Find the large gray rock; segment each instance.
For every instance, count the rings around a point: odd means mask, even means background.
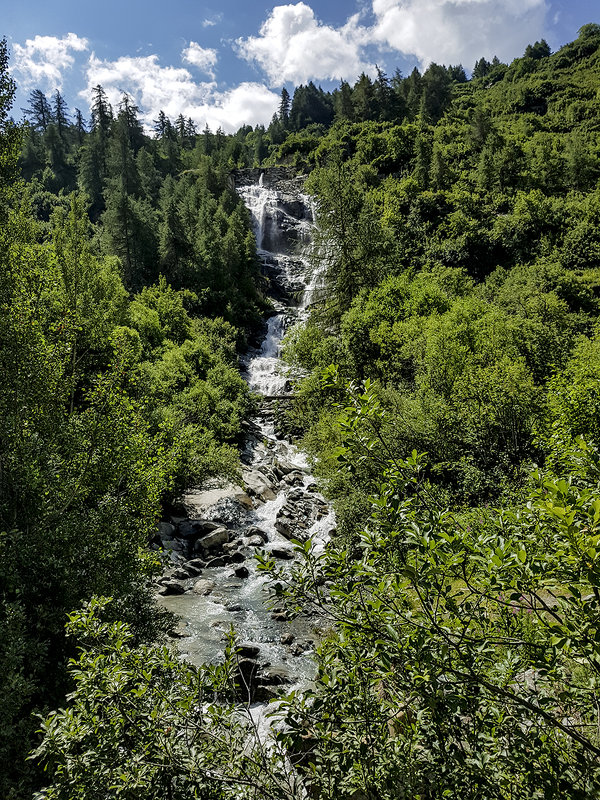
[[[162,521],[158,523],[158,533],[161,538],[164,539],[172,538],[175,534],[175,526],[170,523]]]
[[[274,558],[285,560],[291,560],[294,558],[294,554],[292,550],[283,548],[272,548],[270,552]]]
[[[182,551],[183,549],[183,544],[179,541],[175,539],[168,539],[163,542],[163,547],[165,550]]]
[[[276,496],[272,485],[267,477],[263,473],[258,470],[245,468],[242,472],[242,478],[246,486],[249,495],[255,496],[264,501],[271,500]]]
[[[252,501],[245,491],[238,486],[230,483],[222,487],[203,490],[191,490],[185,493],[181,499],[181,502],[189,517],[195,519],[202,519],[205,515],[205,511],[225,500],[232,500],[249,510],[253,508]]]
[[[264,544],[264,540],[260,536],[256,535],[255,536],[251,536],[244,539],[244,545],[248,547],[260,547]]]
[[[174,580],[168,580],[162,584],[159,590],[159,594],[164,596],[171,595],[182,595],[185,591],[185,587],[181,584]]]
[[[259,527],[255,526],[251,526],[246,529],[245,534],[247,537],[253,536],[257,536],[261,537],[262,541],[266,543],[268,540],[268,533]]]
[[[207,552],[222,548],[225,543],[229,541],[230,535],[230,531],[223,527],[219,527],[196,541],[194,548],[195,552]]]
[[[186,519],[177,524],[177,537],[188,539],[198,538],[212,532],[221,526],[217,523],[211,520],[199,519]]]
[[[199,595],[206,596],[210,594],[214,589],[216,585],[214,581],[206,579],[200,579],[194,583],[193,592]]]

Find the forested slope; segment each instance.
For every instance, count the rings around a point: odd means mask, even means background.
[[[423,74],[361,77],[329,94],[311,84],[282,95],[280,110],[268,128],[244,126],[235,136],[195,130],[191,121],[158,118],[154,137],[145,134],[128,97],[114,114],[97,86],[90,131],[79,113],[71,123],[61,97],[32,93],[28,129],[20,132],[8,119],[12,90],[3,49],[1,96],[0,355],[6,382],[0,401],[0,548],[0,664],[7,721],[0,733],[1,788],[15,798],[46,782],[43,798],[303,798],[558,798],[595,797],[600,790],[598,703],[600,583],[599,333],[600,271],[600,26],[589,25],[557,54],[538,41],[510,65],[479,59],[469,81],[462,67],[431,65]],[[325,284],[308,321],[289,336],[286,351],[297,395],[290,409],[281,409],[279,425],[305,443],[339,515],[335,546],[319,555],[300,545],[302,560],[292,573],[276,570],[275,596],[292,613],[314,610],[331,622],[331,633],[318,650],[315,685],[284,703],[277,747],[265,752],[234,709],[232,650],[223,668],[197,672],[152,643],[164,625],[149,603],[144,578],[154,567],[144,547],[162,501],[188,483],[234,470],[242,420],[253,404],[236,370],[236,355],[266,309],[248,217],[227,180],[234,167],[287,164],[309,174],[306,187],[316,198],[321,235],[314,267],[325,266]],[[23,763],[36,724],[29,712],[65,708],[48,718],[35,763],[48,765],[45,781]]]
[[[30,127],[20,130],[8,119],[14,86],[7,73],[6,46],[2,50],[1,136],[0,361],[4,384],[0,404],[0,709],[0,791],[3,796],[26,796],[32,770],[25,760],[38,722],[31,714],[61,704],[72,683],[66,674],[67,659],[76,652],[65,638],[66,615],[96,594],[114,597],[113,617],[131,622],[137,641],[152,640],[170,624],[155,610],[147,579],[162,566],[148,549],[163,503],[210,476],[236,475],[243,422],[254,404],[238,368],[239,347],[259,328],[266,308],[248,213],[229,183],[227,167],[215,155],[146,136],[127,97],[114,116],[100,88],[95,92],[92,130],[85,132],[80,114],[72,125],[66,118],[66,104],[57,93],[53,109],[40,91],[32,94]]]

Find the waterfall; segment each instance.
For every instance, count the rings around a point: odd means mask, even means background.
[[[333,512],[318,491],[304,454],[288,441],[275,435],[272,398],[287,394],[287,381],[280,357],[282,340],[290,326],[304,319],[322,280],[321,269],[310,275],[309,255],[314,229],[314,207],[297,182],[265,180],[263,173],[257,182],[237,188],[251,214],[259,256],[277,295],[273,298],[274,312],[269,318],[262,345],[245,356],[243,367],[250,389],[266,397],[243,452],[243,478],[252,499],[238,503],[240,489],[190,491],[185,497],[189,518],[194,514],[227,526],[229,538],[224,555],[215,561],[231,561],[227,564],[207,565],[201,576],[208,591],[199,594],[193,580],[183,581],[185,593],[161,598],[162,603],[182,617],[180,646],[184,656],[197,663],[218,661],[222,656],[224,634],[232,623],[240,636],[258,651],[258,662],[278,671],[278,678],[288,683],[302,682],[312,673],[311,649],[314,643],[314,621],[286,622],[283,613],[273,613],[266,605],[265,580],[253,562],[255,531],[259,531],[264,549],[283,559],[294,559],[290,538],[312,538],[316,547],[323,548],[335,524]],[[185,569],[184,556],[173,555]],[[244,571],[231,570],[243,560]]]

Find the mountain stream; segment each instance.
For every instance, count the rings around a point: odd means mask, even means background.
[[[304,453],[275,433],[273,402],[285,402],[290,393],[280,357],[282,339],[291,326],[305,318],[319,282],[319,274],[310,274],[309,259],[315,215],[309,198],[302,191],[302,180],[283,175],[275,168],[260,175],[259,181],[237,180],[237,190],[252,214],[259,256],[270,284],[275,313],[268,320],[266,335],[260,347],[250,351],[243,361],[243,372],[251,390],[264,396],[258,416],[250,424],[242,457],[244,489],[231,485],[188,491],[169,522],[162,522],[156,548],[168,551],[171,566],[161,581],[159,602],[179,616],[178,643],[183,656],[194,663],[214,663],[223,658],[224,637],[233,624],[245,655],[255,660],[261,676],[252,699],[260,703],[275,695],[274,686],[303,684],[313,673],[312,648],[319,635],[318,620],[288,621],[284,611],[267,606],[266,580],[253,558],[257,548],[269,552],[280,562],[292,562],[295,557],[290,539],[312,537],[317,546],[323,546],[335,526],[333,511],[318,492]]]

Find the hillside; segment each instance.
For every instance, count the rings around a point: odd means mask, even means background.
[[[600,791],[598,704],[600,581],[600,329],[600,25],[590,24],[556,54],[539,41],[509,65],[480,58],[469,80],[462,66],[430,65],[422,74],[362,76],[328,93],[310,83],[282,96],[280,109],[268,128],[245,126],[231,136],[160,115],[150,136],[129,97],[112,110],[101,86],[95,88],[90,125],[61,96],[32,92],[25,127],[9,119],[13,93],[5,42],[0,49],[0,356],[5,381],[0,401],[0,688],[0,788],[11,799],[177,798],[462,799],[518,800],[596,797]],[[328,632],[316,650],[314,682],[282,700],[271,747],[265,747],[256,718],[239,700],[239,652],[232,632],[221,665],[196,669],[161,643],[173,624],[153,604],[149,580],[162,568],[148,544],[163,509],[184,487],[239,475],[239,452],[256,402],[239,372],[239,355],[259,337],[271,305],[248,214],[229,177],[234,170],[272,166],[307,175],[304,189],[314,197],[319,231],[312,266],[324,275],[305,323],[290,330],[284,351],[295,398],[277,411],[277,429],[303,445],[337,514],[337,533],[325,551],[297,542],[297,561],[283,567],[265,555],[276,613],[289,617],[317,613]]]

